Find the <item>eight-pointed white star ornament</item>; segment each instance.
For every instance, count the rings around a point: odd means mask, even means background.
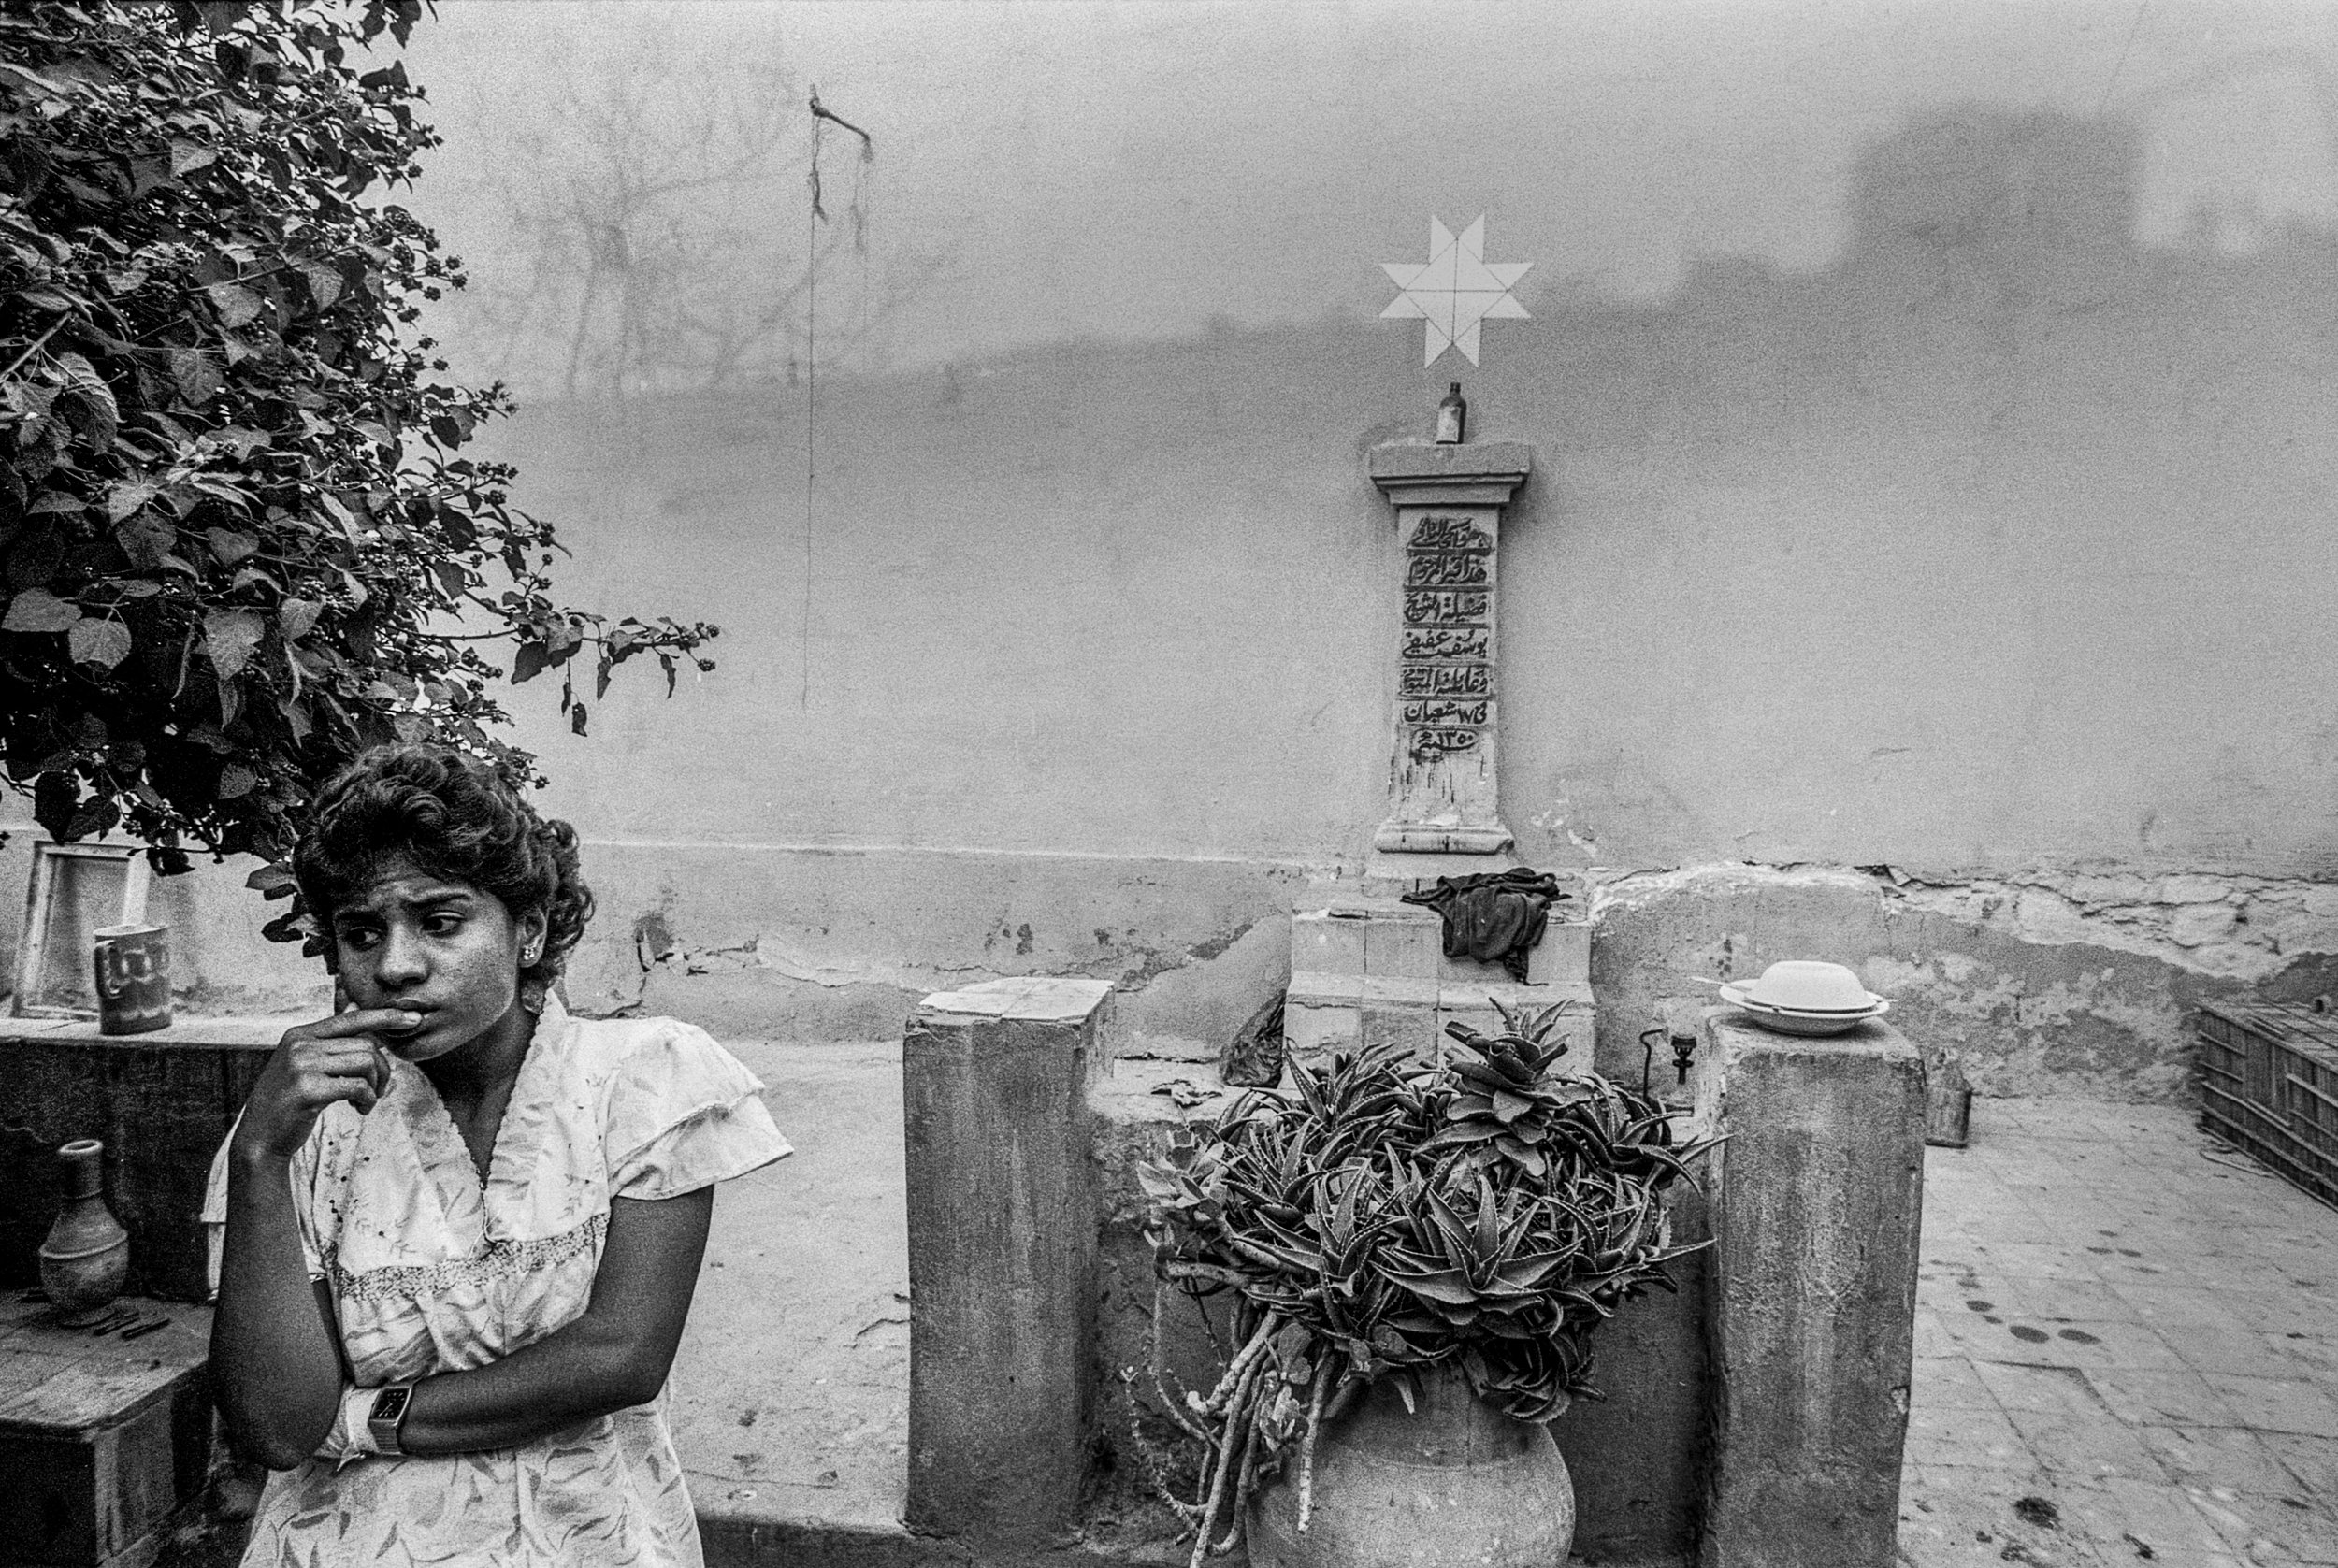
[[[1424,367],[1433,364],[1447,349],[1457,347],[1473,366],[1479,364],[1480,323],[1488,319],[1529,319],[1529,313],[1509,294],[1533,263],[1488,264],[1483,258],[1484,219],[1482,215],[1457,238],[1438,219],[1430,220],[1430,259],[1425,265],[1380,264],[1402,292],[1381,313],[1381,319],[1422,319],[1425,321]]]

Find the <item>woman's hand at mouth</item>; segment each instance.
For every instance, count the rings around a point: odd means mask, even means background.
[[[419,1013],[397,1008],[354,1009],[287,1031],[265,1068],[245,1106],[235,1140],[246,1154],[288,1159],[307,1138],[319,1114],[333,1101],[347,1100],[361,1114],[369,1113],[388,1086],[393,1064],[381,1041],[412,1034],[425,1021]]]

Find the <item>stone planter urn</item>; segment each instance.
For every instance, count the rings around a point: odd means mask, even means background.
[[[59,1214],[39,1250],[39,1276],[54,1308],[70,1323],[101,1311],[120,1295],[125,1280],[128,1258],[128,1234],[108,1209],[102,1195],[102,1142],[84,1138],[64,1144],[58,1150],[62,1201]]]
[[[1314,1454],[1312,1515],[1306,1533],[1298,1531],[1299,1497],[1295,1466],[1254,1502],[1248,1532],[1252,1568],[1559,1568],[1567,1561],[1577,1516],[1569,1469],[1547,1426],[1517,1420],[1476,1397],[1458,1372],[1441,1367],[1422,1377],[1417,1410],[1409,1411],[1391,1380],[1381,1379],[1346,1417],[1324,1428]]]

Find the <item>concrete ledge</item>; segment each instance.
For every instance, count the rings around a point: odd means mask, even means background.
[[[1392,503],[1398,505],[1504,505],[1533,469],[1533,448],[1528,442],[1501,440],[1474,443],[1438,444],[1397,441],[1376,446],[1368,455],[1371,478]]]
[[[1698,1069],[1699,1110],[1727,1140],[1716,1153],[1708,1327],[1712,1347],[1714,1437],[1701,1556],[1702,1568],[1873,1568],[1893,1562],[1912,1362],[1923,1174],[1924,1071],[1917,1048],[1889,1026],[1869,1022],[1836,1038],[1800,1039],[1767,1032],[1728,1009],[1706,1013]]]

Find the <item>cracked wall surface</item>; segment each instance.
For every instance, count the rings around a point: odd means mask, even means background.
[[[585,852],[601,913],[570,965],[570,1001],[588,1012],[674,1013],[734,1038],[896,1038],[918,998],[976,979],[1019,974],[1078,975],[1113,981],[1124,993],[1114,1028],[1123,1052],[1179,1056],[1212,1054],[1287,971],[1290,902],[1304,872],[1277,863],[874,849],[844,851],[592,843]]]
[[[1983,1094],[2077,1092],[2121,1098],[2166,1099],[2181,1092],[2189,1069],[2189,1014],[2202,1000],[2304,1000],[2338,988],[2338,898],[2322,883],[2245,876],[2039,871],[1960,880],[1884,867],[1863,870],[1734,864],[1598,876],[1595,899],[1594,982],[1600,1000],[1599,1058],[1603,1071],[1637,1077],[1640,1070],[1639,1030],[1713,1004],[1712,980],[1752,976],[1781,957],[1818,957],[1851,964],[1872,990],[1893,1000],[1892,1020],[1927,1050],[1954,1052]]]
[[[2183,1093],[2190,1058],[2189,1014],[2203,1000],[2304,1001],[2338,991],[2338,886],[2314,880],[2190,870],[2044,870],[1972,876],[1888,864],[1859,868],[1735,863],[1589,872],[1599,1069],[1637,1083],[1643,1029],[1686,1024],[1715,1000],[1712,981],[1751,976],[1779,957],[1822,957],[1848,963],[1894,1004],[1892,1019],[1925,1049],[1954,1051],[1983,1094],[2077,1093],[2160,1100]],[[568,993],[580,1011],[673,1013],[734,1040],[895,1039],[919,997],[980,978],[1028,973],[1107,978],[1119,989],[1111,1043],[1121,1057],[1206,1061],[1289,976],[1291,906],[1310,886],[1310,870],[1288,862],[889,850],[820,850],[587,843],[586,861],[599,912],[570,967]],[[327,985],[315,964],[256,935],[270,909],[240,886],[246,865],[228,864],[160,885],[157,906],[178,931],[181,1011],[257,1014],[321,1012]],[[18,876],[28,855],[22,836],[0,852],[0,878]],[[1657,1046],[1651,1076],[1670,1072],[1669,1051]],[[0,930],[0,947],[12,948],[18,909]]]

